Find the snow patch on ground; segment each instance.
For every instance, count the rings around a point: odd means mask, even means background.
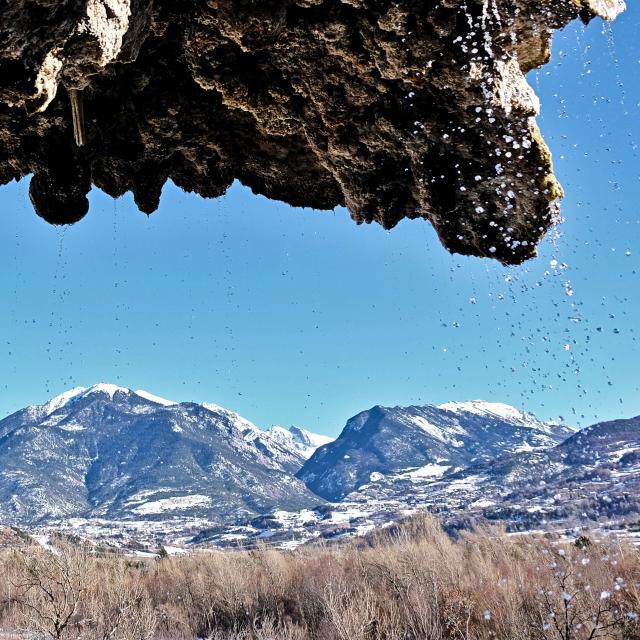
[[[412,478],[437,478],[442,477],[445,473],[451,469],[451,465],[445,465],[435,464],[431,463],[407,472],[406,475]]]
[[[193,507],[202,506],[207,506],[211,504],[211,497],[196,494],[187,496],[167,498],[155,501],[147,502],[133,509],[133,511],[139,515],[159,514],[168,511],[172,511],[188,509]]]
[[[356,507],[343,507],[343,511],[335,511],[331,512],[330,522],[335,524],[342,523],[350,523],[351,521],[364,516],[367,515],[367,511]]]
[[[480,499],[471,503],[470,506],[474,508],[485,508],[493,506],[497,503],[496,502],[491,500],[485,499]]]
[[[486,479],[484,476],[476,475],[469,475],[467,477],[451,481],[445,489],[445,493],[453,493],[459,491],[470,491],[477,488],[477,487],[482,481]]]
[[[609,459],[613,462],[618,462],[626,455],[633,452],[637,451],[638,447],[628,447],[617,450],[609,454]]]
[[[159,493],[169,493],[173,491],[171,488],[162,488],[148,490],[143,490],[138,492],[130,497],[126,502],[126,504],[140,503],[146,501],[150,497]]]
[[[59,429],[69,432],[81,432],[86,430],[86,427],[76,422],[69,422],[71,423],[59,424],[57,425]]]
[[[303,509],[298,512],[293,512],[281,510],[274,511],[272,515],[276,521],[283,525],[290,525],[293,523],[301,525],[308,523],[313,523],[318,521],[318,516],[314,511],[307,509]]]
[[[55,555],[59,555],[59,551],[55,547],[50,544],[50,536],[46,534],[40,534],[30,536],[40,545],[45,549]]]

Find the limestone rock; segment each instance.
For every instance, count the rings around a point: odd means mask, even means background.
[[[553,222],[562,191],[553,173],[550,154],[535,124],[539,103],[524,73],[549,61],[551,33],[574,19],[614,18],[625,8],[622,0],[215,0],[172,2],[165,0],[16,0],[0,3],[0,185],[33,174],[29,193],[37,213],[53,224],[73,223],[88,212],[87,194],[94,184],[115,198],[131,190],[140,209],[149,214],[157,208],[165,181],[208,198],[222,196],[235,178],[262,195],[294,205],[328,209],[344,204],[358,223],[375,221],[390,229],[405,217],[430,220],[448,250],[518,263],[535,255],[535,246]]]

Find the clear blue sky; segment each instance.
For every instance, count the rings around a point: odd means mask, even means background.
[[[404,222],[389,234],[377,226],[357,227],[342,209],[329,214],[297,209],[256,196],[237,184],[224,199],[205,201],[167,185],[160,210],[149,219],[135,210],[130,195],[116,202],[94,191],[90,215],[74,227],[56,230],[31,212],[26,181],[0,189],[0,416],[75,386],[104,381],[147,390],[177,400],[211,401],[238,411],[261,426],[297,424],[335,435],[352,414],[376,404],[432,403],[479,398],[510,403],[549,419],[563,416],[572,424],[587,424],[600,419],[640,414],[640,234],[638,145],[640,141],[640,8],[633,2],[627,14],[609,29],[596,20],[586,31],[577,25],[556,37],[553,62],[529,78],[543,100],[542,129],[555,155],[557,171],[568,193],[562,209],[567,221],[543,243],[539,258],[518,268],[505,268],[486,260],[449,256],[425,221]]]

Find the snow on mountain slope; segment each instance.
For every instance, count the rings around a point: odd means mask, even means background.
[[[81,397],[93,394],[106,394],[111,400],[116,393],[120,393],[129,394],[133,393],[149,401],[166,406],[170,406],[178,403],[170,401],[150,393],[143,390],[134,391],[120,386],[106,383],[98,383],[88,388],[79,386],[62,393],[40,406],[34,406],[38,411],[40,417],[47,416],[61,409],[70,403]]]
[[[463,443],[460,439],[455,437],[456,435],[469,435],[463,428],[452,427],[448,429],[442,429],[437,425],[421,416],[411,416],[408,420],[434,438],[444,443],[458,447],[463,445]]]
[[[108,383],[99,383],[89,388],[86,392],[87,394],[96,393],[102,393],[108,395],[112,400],[116,393],[124,393],[126,394],[131,393],[131,390],[120,386]]]
[[[88,390],[84,387],[76,387],[55,397],[42,406],[43,412],[46,416],[56,411],[65,405],[74,398],[86,392]]]
[[[294,474],[301,468],[305,461],[303,457],[293,441],[282,438],[270,431],[265,431],[253,425],[243,427],[242,432],[245,440],[252,443],[256,448],[269,458],[272,464],[289,473]]]
[[[576,433],[562,443],[558,448],[568,461],[585,463],[602,462],[612,459],[620,459],[626,455],[640,450],[640,416],[633,419],[609,421],[592,425]]]
[[[218,414],[223,415],[241,431],[246,441],[252,443],[276,466],[280,469],[295,474],[318,447],[331,442],[332,438],[313,433],[297,427],[286,429],[275,425],[268,430],[263,430],[236,413],[212,403],[203,403],[202,406],[208,410]]]
[[[133,393],[145,399],[160,405],[167,406],[172,406],[178,404],[178,403],[155,395],[143,390],[137,390]]]
[[[532,414],[520,411],[519,409],[503,403],[487,402],[479,400],[474,401],[454,402],[450,402],[438,405],[438,408],[458,414],[474,414],[488,418],[495,418],[509,421],[510,423],[538,430],[547,433],[552,432],[558,426],[553,423],[546,423],[538,419]]]
[[[217,415],[224,416],[224,418],[233,424],[234,426],[242,431],[248,430],[259,429],[254,424],[233,411],[229,410],[214,403],[206,402],[201,404],[202,407],[211,412]]]

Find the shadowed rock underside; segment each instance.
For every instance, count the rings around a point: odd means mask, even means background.
[[[549,61],[551,34],[574,19],[615,18],[625,7],[620,0],[193,0],[17,0],[0,3],[0,185],[32,174],[30,196],[37,213],[52,224],[69,224],[81,219],[88,211],[87,195],[93,184],[115,198],[131,190],[141,212],[156,210],[166,180],[209,199],[223,194],[236,178],[255,192],[294,205],[328,210],[343,204],[358,223],[375,221],[390,229],[405,217],[430,220],[447,250],[516,264],[535,255],[536,245],[555,220],[562,191],[553,173],[550,154],[534,122],[540,105],[523,74]]]

